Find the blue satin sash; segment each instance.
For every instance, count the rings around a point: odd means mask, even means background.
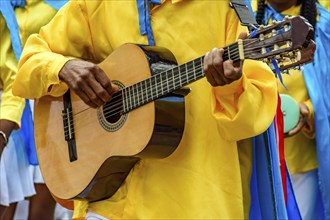
[[[155,45],[154,39],[151,26],[150,15],[149,3],[157,4],[161,4],[161,0],[137,0],[137,4],[138,10],[139,20],[140,34],[143,35],[147,35],[148,39],[148,44],[153,46],[154,45]]]

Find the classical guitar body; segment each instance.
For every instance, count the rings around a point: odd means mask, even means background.
[[[72,91],[69,96],[71,105],[66,111],[64,105],[64,98],[43,97],[35,101],[35,129],[37,152],[41,170],[45,181],[51,192],[60,199],[84,198],[90,201],[95,201],[109,197],[116,192],[134,165],[141,158],[164,158],[171,154],[176,148],[180,142],[184,127],[184,97],[178,93],[149,102],[145,104],[139,103],[139,97],[143,94],[138,94],[132,99],[125,100],[122,96],[115,98],[109,103],[98,109],[90,108],[77,96]],[[169,55],[167,50],[162,56],[160,50],[151,48],[143,49],[135,44],[127,44],[120,47],[99,65],[116,84],[123,88],[144,80],[154,74],[157,69],[162,70],[174,64],[161,58]],[[107,111],[109,106],[116,106],[116,104],[119,108],[142,105],[127,112],[112,115]],[[136,92],[140,87],[132,88],[132,93]],[[70,141],[66,140],[65,136],[69,137]]]

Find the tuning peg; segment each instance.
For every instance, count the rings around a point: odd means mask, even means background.
[[[289,20],[291,16],[287,16],[289,15],[285,16],[283,20]]]
[[[301,59],[301,53],[302,52],[298,51],[296,53],[296,60],[300,61]]]
[[[280,55],[276,55],[275,58],[277,61],[282,60],[282,57]]]
[[[292,60],[288,57],[283,57],[282,60],[282,62],[292,62]]]

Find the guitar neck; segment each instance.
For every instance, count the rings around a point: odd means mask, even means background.
[[[166,71],[156,74],[151,77],[132,85],[121,90],[122,94],[123,109],[123,113],[126,113],[140,106],[155,100],[202,78],[205,76],[203,70],[203,62],[204,56],[200,57],[188,62]],[[236,42],[228,46],[224,47],[224,53],[223,57],[224,61],[230,59],[236,62],[240,60],[238,48],[238,43]]]

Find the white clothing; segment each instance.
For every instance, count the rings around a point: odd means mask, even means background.
[[[34,183],[44,183],[39,166],[34,166],[29,164],[25,147],[24,140],[22,133],[18,130],[12,132],[9,138],[8,145],[4,149],[0,161],[0,204],[4,206],[8,206],[12,203],[24,200],[25,198],[30,197],[36,194]]]
[[[315,216],[319,216],[317,207],[318,201],[317,202],[319,192],[318,191],[318,176],[317,169],[315,169],[304,173],[294,174],[291,175],[291,179],[295,196],[297,201],[301,216],[303,220],[310,220],[315,219]]]

